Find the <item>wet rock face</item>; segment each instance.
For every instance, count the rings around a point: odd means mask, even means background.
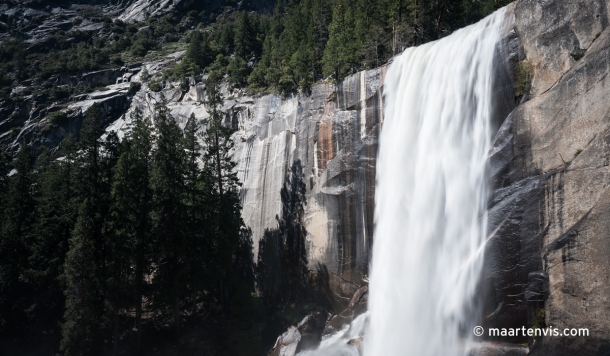
[[[610,42],[609,11],[607,1],[541,1],[521,0],[515,5],[516,31],[523,45],[525,58],[533,68],[532,85],[528,100],[513,110],[497,134],[490,156],[490,168],[495,187],[489,209],[490,232],[496,232],[486,248],[485,292],[485,321],[489,327],[517,327],[543,322],[556,328],[589,328],[590,337],[555,337],[539,338],[531,346],[530,355],[601,355],[610,351],[610,324],[607,319],[610,309],[607,298],[610,293],[610,167],[610,102],[608,96],[610,85]],[[536,311],[545,309],[545,320],[536,320]]]

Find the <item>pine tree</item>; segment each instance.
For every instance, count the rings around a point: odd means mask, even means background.
[[[269,67],[270,63],[270,51],[271,53],[270,44],[270,37],[266,37],[263,46],[262,56],[261,59],[250,74],[247,80],[249,88],[263,88],[268,86],[265,76],[266,72]]]
[[[232,129],[223,125],[224,114],[221,110],[223,98],[220,92],[220,77],[212,72],[206,83],[207,87],[205,104],[210,117],[204,121],[206,129],[203,137],[205,152],[203,158],[204,172],[210,192],[209,201],[211,214],[210,223],[213,227],[212,237],[214,248],[212,264],[217,270],[219,301],[224,311],[228,310],[228,302],[229,289],[234,280],[234,271],[231,270],[233,257],[239,246],[243,222],[241,218],[241,208],[239,196],[239,182],[235,169],[236,164],[231,160],[230,153],[234,143],[231,138]]]
[[[77,217],[79,204],[77,197],[74,180],[75,164],[75,145],[72,137],[68,136],[61,143],[59,151],[56,155],[44,154],[37,161],[48,160],[43,166],[39,165],[37,181],[39,192],[36,197],[37,206],[30,260],[30,270],[26,271],[27,277],[33,285],[35,292],[34,306],[35,320],[44,325],[52,324],[61,318],[65,305],[65,298],[60,280],[60,276],[64,275],[64,260],[69,248],[69,240]]]
[[[184,59],[181,65],[185,71],[192,75],[202,70],[211,64],[216,57],[210,45],[209,37],[198,31],[194,31],[191,35]]]
[[[67,254],[64,268],[65,272],[64,277],[66,300],[66,310],[64,316],[65,321],[62,327],[62,336],[61,347],[65,355],[90,355],[99,353],[101,344],[100,326],[103,325],[104,303],[103,296],[104,289],[100,277],[101,269],[98,263],[98,252],[96,248],[96,241],[99,231],[97,230],[99,222],[95,220],[97,208],[93,205],[94,198],[86,198],[80,208],[77,221],[71,237],[69,250]]]
[[[30,286],[21,278],[21,274],[29,268],[29,254],[28,247],[35,206],[34,195],[34,179],[32,171],[33,161],[29,146],[22,143],[18,153],[12,165],[15,173],[8,179],[7,192],[3,204],[2,224],[0,234],[0,328],[11,326],[22,326],[25,319],[25,310],[31,302],[31,295]]]
[[[79,197],[83,202],[80,207],[76,225],[71,235],[69,251],[64,264],[64,277],[66,300],[65,322],[62,328],[62,338],[61,346],[67,355],[91,354],[98,350],[104,335],[99,329],[99,325],[103,325],[108,315],[104,305],[107,279],[107,256],[111,253],[107,249],[107,231],[106,220],[108,216],[110,188],[109,171],[115,161],[118,148],[114,147],[115,140],[110,136],[108,144],[103,144],[101,138],[104,132],[102,125],[105,119],[101,108],[94,104],[87,112],[81,132],[79,144],[81,150],[76,161],[78,167],[75,184],[79,189]]]
[[[124,149],[113,170],[113,178],[111,194],[111,204],[110,229],[112,238],[109,242],[108,249],[112,251],[110,265],[110,275],[109,288],[111,295],[110,303],[115,324],[114,331],[115,353],[118,340],[118,317],[121,309],[134,308],[136,312],[136,325],[138,336],[137,346],[139,351],[142,328],[142,301],[144,293],[144,277],[149,271],[149,266],[147,262],[150,258],[150,231],[151,225],[149,213],[151,206],[152,193],[149,183],[149,173],[151,162],[151,152],[152,148],[151,127],[149,120],[143,118],[140,110],[136,108],[131,114],[130,126],[123,143]]]
[[[203,52],[203,38],[202,34],[198,31],[194,31],[191,35],[188,47],[185,55],[185,59],[189,59],[193,62],[200,68],[204,68],[206,64],[204,61]]]
[[[192,308],[191,314],[194,318],[197,314],[197,302],[199,297],[206,288],[207,271],[209,254],[209,242],[206,238],[208,231],[208,218],[209,212],[206,205],[208,196],[206,181],[202,175],[201,162],[201,146],[198,139],[201,134],[201,124],[192,113],[184,127],[184,136],[182,144],[185,152],[185,172],[184,176],[185,182],[183,202],[185,211],[184,219],[184,229],[185,247],[183,256],[189,283],[188,295],[190,299]]]
[[[322,78],[322,60],[325,46],[328,40],[328,26],[331,20],[332,14],[332,8],[330,2],[322,0],[310,0],[313,2],[310,8],[311,14],[311,22],[307,36],[309,42],[310,48],[313,53],[312,70],[311,76],[314,80],[318,80]]]
[[[283,207],[282,212],[282,216],[278,220],[279,230],[284,242],[283,269],[282,282],[284,302],[287,303],[294,302],[301,298],[304,292],[304,280],[305,276],[308,271],[305,245],[305,241],[307,233],[305,229],[304,218],[304,211],[306,187],[304,180],[303,168],[300,160],[294,162],[289,173],[287,175],[282,189],[280,193]]]
[[[232,84],[236,84],[241,86],[246,85],[249,74],[249,69],[247,64],[245,60],[240,57],[236,57],[230,61],[228,66],[227,71],[229,75],[228,81]]]
[[[183,140],[182,144],[185,152],[185,204],[188,211],[188,222],[190,233],[194,233],[196,221],[200,218],[201,203],[198,198],[201,187],[201,170],[200,166],[201,146],[198,138],[200,134],[201,126],[193,112],[190,116],[185,126]]]
[[[239,20],[235,32],[234,43],[235,55],[246,61],[247,61],[256,53],[255,48],[259,46],[254,26],[248,13],[244,11],[239,16]]]
[[[323,72],[325,77],[329,76],[333,76],[335,80],[340,80],[347,75],[355,71],[357,64],[357,55],[358,43],[354,33],[355,21],[352,6],[343,0],[338,0],[333,9],[332,23],[329,26],[329,39],[326,46],[323,57]]]
[[[184,150],[182,146],[182,133],[166,105],[166,100],[155,105],[155,124],[156,132],[151,171],[151,183],[153,195],[152,221],[155,234],[156,257],[158,268],[155,278],[156,289],[159,297],[159,301],[173,307],[175,331],[178,338],[180,334],[180,304],[186,279],[184,261],[182,257],[185,247],[183,227],[184,208],[182,201],[184,190]]]

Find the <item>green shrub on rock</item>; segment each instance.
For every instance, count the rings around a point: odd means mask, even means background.
[[[162,90],[162,87],[159,80],[151,80],[148,84],[149,89],[155,92],[158,92]]]
[[[55,111],[57,112],[53,112],[48,115],[49,122],[54,125],[61,125],[65,124],[68,120],[67,114],[65,112],[61,111]]]
[[[129,88],[128,93],[133,95],[134,94],[138,92],[141,88],[141,83],[139,82],[131,82]]]
[[[528,61],[524,60],[518,64],[516,69],[515,88],[515,97],[518,101],[529,91],[531,87],[532,73],[532,66]]]

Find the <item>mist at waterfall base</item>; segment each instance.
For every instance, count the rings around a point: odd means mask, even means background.
[[[468,340],[478,316],[474,302],[475,292],[481,271],[487,223],[486,204],[488,195],[487,158],[491,136],[492,88],[494,53],[506,21],[506,9],[502,8],[479,22],[438,41],[408,49],[388,66],[384,84],[384,120],[380,136],[377,169],[374,244],[369,289],[368,312],[347,326],[340,332],[325,339],[317,350],[301,352],[301,356],[324,355],[358,355],[357,343],[347,341],[364,336],[364,355],[460,356],[467,353]]]

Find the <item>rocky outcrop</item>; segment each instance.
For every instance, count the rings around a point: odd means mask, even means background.
[[[609,3],[603,0],[593,0],[567,1],[563,0],[549,1],[519,0],[517,4],[517,30],[534,71],[531,94],[537,96],[545,92],[557,84],[560,79],[566,74],[587,50],[608,25]]]
[[[327,336],[334,334],[341,330],[346,325],[351,323],[359,316],[366,312],[367,308],[368,294],[368,286],[363,286],[355,292],[346,308],[338,314],[333,316],[324,327],[323,334]]]
[[[301,340],[301,334],[297,328],[292,325],[285,333],[279,336],[269,356],[294,356],[296,352],[298,344]]]
[[[193,3],[194,0],[160,0],[155,1],[151,0],[135,0],[132,4],[125,9],[122,14],[117,18],[125,22],[135,22],[144,21],[150,17],[155,17],[160,16],[174,10],[182,10]]]
[[[33,149],[42,146],[49,148],[55,148],[68,134],[77,135],[80,130],[86,111],[94,104],[99,105],[107,120],[105,124],[110,124],[121,117],[130,106],[132,96],[128,91],[129,83],[121,83],[108,86],[102,90],[76,96],[71,101],[63,100],[45,108],[35,108],[36,102],[32,96],[25,101],[24,110],[28,115],[14,118],[10,117],[0,122],[0,129],[4,126],[13,127],[15,131],[7,131],[0,135],[0,143],[7,143],[9,147],[15,148],[22,142],[28,142]],[[66,113],[66,119],[59,122],[52,122],[49,115],[57,111],[62,111]]]

